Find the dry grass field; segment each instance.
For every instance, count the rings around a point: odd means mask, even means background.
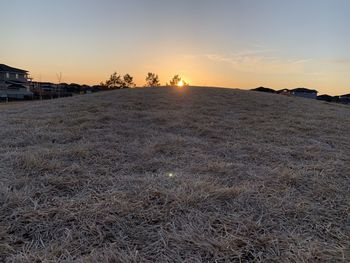
[[[0,105],[0,262],[22,263],[33,262],[104,262],[108,263],[125,262],[350,262],[350,107],[303,99],[238,90],[207,88],[151,88],[113,91],[56,100]]]

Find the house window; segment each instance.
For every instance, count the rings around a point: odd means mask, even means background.
[[[10,74],[8,73],[6,73],[6,78],[9,79],[10,78]]]
[[[17,80],[18,78],[19,77],[17,73],[16,73],[15,77],[16,77]]]

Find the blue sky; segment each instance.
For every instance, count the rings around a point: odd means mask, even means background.
[[[63,81],[93,84],[105,80],[114,70],[123,73],[128,72],[135,76],[137,84],[142,85],[147,71],[157,72],[165,84],[176,72],[193,84],[247,88],[263,85],[275,88],[304,86],[318,89],[323,93],[338,94],[350,92],[349,74],[350,66],[350,35],[347,28],[350,24],[350,17],[347,13],[350,9],[350,1],[342,0],[219,0],[215,1],[203,0],[180,0],[176,1],[164,0],[63,0],[59,1],[39,0],[12,0],[1,3],[2,14],[0,20],[1,39],[0,44],[0,62],[28,69],[35,79],[55,81],[56,72],[63,72]]]

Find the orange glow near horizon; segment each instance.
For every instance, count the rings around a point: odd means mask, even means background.
[[[290,89],[300,87],[312,88],[318,90],[320,95],[324,94],[335,95],[341,95],[349,93],[347,84],[347,79],[339,73],[305,73],[303,64],[316,67],[312,61],[308,62],[296,62],[292,63],[283,61],[278,62],[260,61],[257,59],[246,59],[242,62],[237,64],[229,63],[224,59],[219,57],[191,56],[182,56],[178,54],[166,55],[154,58],[149,64],[144,64],[134,60],[131,60],[126,63],[118,63],[117,65],[109,59],[104,60],[97,65],[87,63],[83,64],[84,61],[80,59],[75,60],[69,63],[58,58],[56,63],[51,63],[45,58],[39,61],[38,57],[34,58],[30,53],[25,53],[25,61],[15,58],[5,57],[3,63],[7,65],[24,69],[29,71],[30,76],[36,81],[46,81],[56,83],[58,82],[57,73],[62,72],[62,83],[74,83],[92,85],[96,85],[107,80],[114,71],[121,75],[128,73],[134,77],[134,82],[140,87],[144,86],[147,72],[152,72],[158,75],[162,85],[170,81],[175,74],[179,74],[180,77],[188,82],[193,86],[218,87],[249,89],[255,88],[259,86],[263,86],[278,90],[284,88]],[[341,64],[339,70],[343,69]],[[179,87],[183,87],[180,83]]]

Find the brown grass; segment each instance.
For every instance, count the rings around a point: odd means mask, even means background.
[[[170,88],[118,90],[116,91],[56,100],[0,106],[0,262],[265,262],[350,262],[350,107],[288,97],[237,90],[206,88],[191,88],[184,90]]]

